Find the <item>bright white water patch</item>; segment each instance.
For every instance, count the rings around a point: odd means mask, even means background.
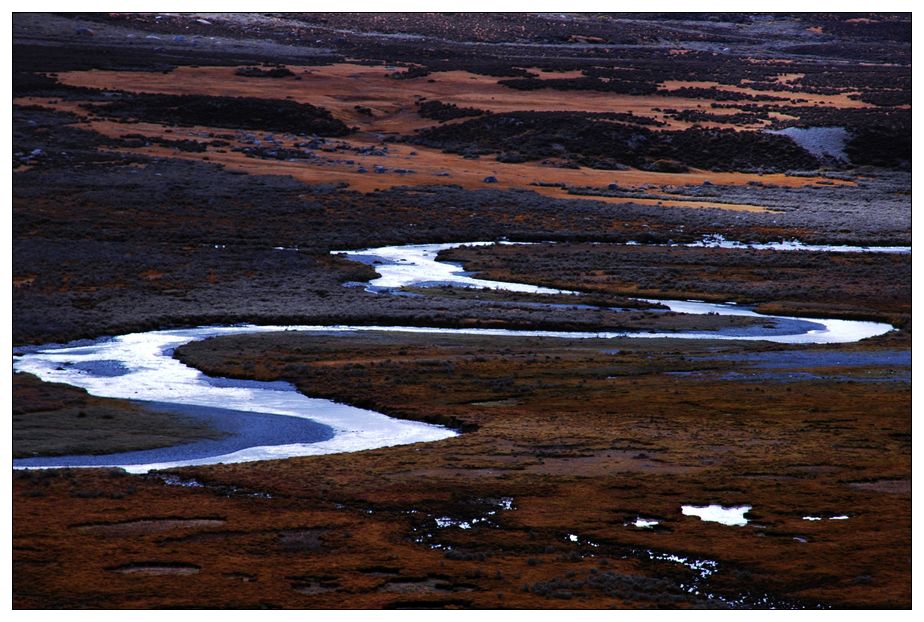
[[[753,508],[748,505],[726,507],[718,505],[699,506],[685,505],[681,507],[683,515],[699,517],[701,520],[709,522],[717,522],[724,525],[733,526],[745,526],[749,521],[743,516]]]
[[[730,240],[719,234],[706,236],[700,241],[679,246],[696,247],[787,251],[833,252],[850,253],[870,253],[911,254],[911,246],[862,246],[840,245],[817,245],[805,244],[797,240],[762,243],[753,242],[747,243]]]
[[[660,521],[653,519],[647,519],[639,517],[637,519],[629,524],[637,528],[642,529],[649,529],[654,527],[658,525]]]
[[[821,521],[822,519],[821,517],[813,516],[805,516],[804,515],[803,520],[810,521]]]
[[[392,246],[370,249],[347,251],[335,251],[331,254],[342,254],[353,260],[372,265],[380,276],[369,283],[370,290],[397,288],[412,286],[451,284],[455,286],[479,288],[498,289],[522,293],[547,294],[574,293],[569,291],[526,284],[501,282],[474,278],[470,276],[459,266],[449,263],[436,261],[436,257],[441,251],[464,246],[483,246],[496,244],[495,242],[472,242],[468,243],[454,243]],[[506,242],[499,242],[497,244],[513,244]]]
[[[194,459],[119,465],[132,473],[180,466],[251,461],[354,451],[449,438],[457,434],[444,427],[390,418],[382,414],[322,399],[309,398],[293,390],[281,390],[273,383],[254,383],[241,386],[226,386],[171,357],[173,349],[192,341],[216,336],[285,330],[281,327],[238,326],[159,331],[129,334],[88,346],[43,349],[16,357],[14,370],[31,373],[48,382],[61,382],[82,388],[95,396],[218,408],[308,419],[332,428],[334,437],[320,442],[251,447],[227,454]],[[118,375],[94,372],[93,361],[117,362],[124,372]]]

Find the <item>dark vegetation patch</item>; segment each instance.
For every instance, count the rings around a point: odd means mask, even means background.
[[[552,89],[569,91],[574,90],[585,90],[618,93],[632,95],[651,95],[658,91],[657,84],[644,81],[613,79],[602,79],[594,77],[583,77],[579,78],[529,78],[500,80],[499,84],[518,90],[527,91],[546,89]]]
[[[97,104],[88,107],[95,113],[122,120],[134,120],[182,125],[202,125],[240,129],[288,132],[299,134],[316,134],[326,136],[344,136],[350,132],[349,128],[341,121],[333,117],[327,109],[286,100],[263,99],[244,97],[220,97],[188,95],[136,94],[123,96],[119,99],[105,104]]]
[[[18,373],[13,375],[12,394],[13,403],[12,420],[13,457],[101,454],[165,447],[196,440],[221,438],[222,434],[191,418],[175,413],[162,412],[124,400],[94,398],[82,390],[69,385],[43,382],[31,374]]]
[[[277,78],[292,77],[296,75],[287,68],[282,66],[265,68],[257,67],[241,67],[235,70],[236,75],[247,77],[266,78]]]
[[[908,13],[891,14],[875,13],[857,14],[859,13],[841,14],[834,13],[808,17],[813,21],[817,20],[825,32],[835,36],[862,40],[885,41],[901,43],[910,43],[912,38],[911,17]]]
[[[13,170],[23,167],[39,167],[48,168],[69,166],[77,164],[126,164],[144,161],[143,157],[106,151],[105,146],[112,145],[112,141],[92,131],[73,126],[81,119],[70,113],[54,112],[44,108],[13,105]]]
[[[852,163],[859,165],[866,165],[907,170],[911,170],[912,154],[912,136],[910,132],[903,129],[892,127],[874,127],[857,128],[845,146],[845,152]]]
[[[673,161],[692,167],[712,170],[781,171],[792,169],[814,169],[819,165],[817,160],[787,137],[755,132],[694,128],[677,132],[656,131],[609,121],[606,116],[589,113],[557,113],[521,112],[491,115],[456,124],[425,129],[410,141],[460,154],[506,153],[519,155],[524,161],[566,157],[580,165],[601,169],[612,169],[627,165],[650,170],[664,169],[655,163],[662,161]]]
[[[909,82],[904,88],[891,88],[887,90],[868,91],[857,95],[852,95],[851,98],[882,107],[895,106],[910,106],[912,102],[911,95],[911,86]]]
[[[579,78],[551,78],[541,79],[537,78],[502,80],[498,83],[510,88],[527,91],[543,89],[552,89],[568,91],[579,90],[610,92],[631,95],[654,95],[702,99],[714,101],[784,101],[783,97],[730,91],[716,88],[690,87],[683,87],[675,89],[660,89],[657,83],[639,79],[602,78],[586,76]]]
[[[425,67],[419,66],[411,66],[402,71],[396,71],[389,74],[389,77],[399,80],[404,80],[424,77],[430,75],[431,71]]]
[[[219,140],[212,140],[207,142],[187,139],[177,140],[166,139],[158,136],[146,136],[138,134],[128,134],[120,137],[118,141],[112,141],[113,144],[130,148],[141,148],[154,144],[184,152],[202,153],[207,151],[208,146],[220,147],[228,145],[227,141]]]
[[[67,94],[91,95],[98,92],[94,89],[67,86],[59,83],[49,73],[98,69],[102,70],[168,72],[179,66],[216,66],[257,65],[263,62],[280,62],[280,50],[274,50],[273,56],[258,50],[229,52],[191,47],[145,45],[141,43],[134,46],[110,42],[97,44],[86,42],[69,41],[67,45],[40,45],[16,42],[12,49],[15,67],[13,73],[13,96],[56,96]],[[312,65],[324,65],[341,60],[339,56],[311,54],[293,50],[293,56],[287,60],[295,64]]]
[[[698,87],[682,87],[674,89],[657,91],[659,95],[689,98],[707,99],[711,101],[764,101],[768,102],[773,101],[787,101],[783,97],[759,94],[752,94],[743,92],[731,91],[712,87],[708,88]]]
[[[852,61],[867,60],[910,62],[910,54],[904,53],[893,45],[885,45],[880,43],[867,41],[862,43],[848,43],[840,42],[809,44],[788,46],[781,49],[784,53],[804,56],[851,60]]]
[[[460,107],[451,103],[446,103],[434,100],[421,101],[418,105],[418,114],[424,117],[440,121],[445,121],[459,118],[480,116],[486,114],[488,111],[470,107]]]
[[[686,122],[695,123],[707,122],[740,125],[747,125],[756,124],[771,119],[770,113],[765,111],[743,112],[737,112],[729,114],[719,114],[705,110],[695,109],[675,110],[677,109],[665,109],[663,112],[667,115],[677,120]]]

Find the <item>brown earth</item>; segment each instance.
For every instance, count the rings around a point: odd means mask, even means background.
[[[461,71],[435,72],[424,77],[394,80],[386,68],[343,63],[323,66],[287,66],[296,76],[275,80],[269,85],[263,80],[236,75],[233,67],[180,67],[169,73],[102,71],[61,72],[56,76],[59,81],[70,86],[106,89],[116,88],[133,92],[264,97],[270,87],[274,97],[312,104],[331,110],[338,119],[372,132],[406,134],[433,124],[415,114],[417,100],[424,98],[501,113],[516,111],[628,112],[657,119],[671,129],[684,129],[691,125],[674,120],[657,109],[690,110],[708,108],[709,102],[700,99],[662,95],[631,95],[605,92],[544,90],[523,92],[498,84],[498,78]],[[714,88],[733,93],[779,96],[794,104],[801,99],[813,105],[849,108],[870,107],[843,94],[822,96],[796,91],[764,91],[705,82],[674,82],[664,83],[664,89],[687,87]],[[357,112],[356,105],[372,108],[373,118]],[[729,124],[704,124],[709,127],[733,127]],[[722,114],[731,114],[740,110],[726,108]]]

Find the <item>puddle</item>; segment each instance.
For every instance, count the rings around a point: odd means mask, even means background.
[[[287,577],[291,582],[291,586],[294,591],[307,595],[318,595],[337,591],[341,588],[340,583],[335,576],[327,575],[304,575]]]
[[[190,488],[204,488],[205,484],[195,479],[189,478],[190,479],[185,479],[173,474],[160,474],[156,476],[166,485],[171,486],[176,486]]]
[[[112,537],[123,537],[155,534],[178,529],[205,528],[226,525],[226,520],[204,518],[194,519],[168,518],[170,519],[144,519],[114,523],[105,523],[81,525],[73,527],[78,531]]]
[[[701,579],[705,579],[719,571],[719,565],[716,561],[707,559],[696,559],[669,553],[663,553],[647,550],[649,560],[670,562],[682,565],[690,569]]]
[[[634,522],[626,523],[639,529],[651,529],[660,524],[660,521],[655,519],[648,519],[640,517],[637,517]]]
[[[445,515],[428,517],[428,514],[417,510],[409,510],[404,513],[415,517],[421,514],[419,525],[412,528],[414,542],[425,545],[432,549],[441,550],[452,550],[452,547],[438,541],[437,537],[441,531],[448,529],[459,529],[466,530],[484,527],[495,527],[494,518],[501,512],[515,510],[513,497],[491,497],[475,499],[473,505],[481,507],[467,516],[455,516]]]
[[[285,531],[278,534],[277,542],[280,548],[286,551],[293,552],[310,552],[323,550],[324,546],[323,537],[330,530],[319,528],[310,528],[306,529]]]
[[[721,606],[737,609],[823,609],[828,607],[815,603],[806,603],[781,599],[767,594],[743,592],[733,596],[714,592],[708,586],[708,579],[720,571],[720,564],[714,560],[687,556],[673,553],[645,550],[636,554],[637,557],[657,562],[662,562],[684,566],[692,572],[692,578],[687,582],[680,582],[679,587],[687,593],[705,598]]]
[[[847,485],[857,489],[878,492],[896,494],[905,494],[910,495],[912,491],[911,480],[907,479],[882,479],[870,481],[852,482]]]
[[[582,537],[577,534],[568,534],[564,537],[566,541],[580,545],[584,545],[588,546],[592,548],[599,548],[600,544],[589,539],[585,537]]]
[[[682,506],[682,513],[686,516],[697,516],[702,520],[708,522],[717,522],[724,525],[733,526],[742,526],[747,525],[748,521],[744,516],[747,512],[751,510],[753,506],[747,505],[726,507],[713,504],[715,505],[701,506],[686,505]]]
[[[387,581],[378,591],[390,593],[402,593],[406,594],[421,593],[458,592],[469,592],[473,590],[473,586],[463,585],[450,583],[447,579],[436,577],[398,577]]]
[[[446,516],[437,517],[433,519],[436,524],[436,527],[442,529],[452,527],[463,529],[470,529],[479,524],[493,524],[490,519],[498,514],[499,511],[508,511],[514,509],[514,501],[512,497],[501,497],[497,498],[491,498],[479,499],[477,503],[493,505],[498,509],[489,509],[481,514],[468,519],[463,519]]]
[[[746,243],[727,239],[720,234],[705,236],[701,241],[687,244],[682,244],[678,246],[762,250],[823,252],[832,253],[866,253],[911,254],[911,247],[905,246],[862,246],[840,245],[819,245],[805,244],[797,240],[763,243],[752,242]]]
[[[108,360],[97,360],[69,364],[75,369],[86,372],[93,375],[108,377],[117,377],[130,373],[130,369],[124,366],[120,361]]]
[[[459,520],[448,517],[438,517],[433,520],[438,528],[457,527],[461,529],[471,529],[473,525],[487,520],[483,518],[479,519],[477,518],[470,521]]]
[[[158,473],[153,476],[158,479],[168,486],[177,486],[187,488],[203,488],[223,495],[227,497],[238,496],[265,499],[270,499],[274,497],[269,493],[257,491],[251,491],[237,486],[229,485],[209,485],[192,478],[185,479],[174,474],[166,473]]]
[[[154,562],[148,563],[134,563],[108,568],[109,571],[124,574],[159,575],[189,575],[199,573],[200,567],[192,564],[181,562],[168,562],[164,563]]]

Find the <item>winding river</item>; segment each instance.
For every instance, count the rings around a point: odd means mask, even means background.
[[[134,473],[183,466],[275,459],[354,451],[445,439],[457,434],[448,428],[400,419],[328,400],[307,397],[287,383],[230,380],[210,377],[172,358],[175,348],[192,341],[227,335],[289,331],[325,333],[353,333],[362,331],[563,338],[658,338],[760,340],[786,344],[815,344],[846,343],[883,334],[894,328],[886,323],[762,315],[742,306],[691,301],[651,300],[679,313],[753,316],[765,318],[771,325],[717,331],[653,333],[532,331],[493,329],[453,329],[406,326],[226,326],[140,332],[86,343],[23,349],[14,359],[14,371],[33,373],[44,381],[71,384],[99,397],[136,400],[156,409],[181,412],[203,419],[229,435],[224,439],[189,443],[171,447],[98,456],[37,457],[14,460],[13,468],[93,467],[97,466],[120,467]],[[500,282],[475,278],[456,265],[436,260],[440,251],[466,245],[491,245],[498,241],[395,246],[341,252],[345,257],[372,265],[380,276],[365,285],[372,292],[389,292],[405,286],[447,285],[490,288],[537,294],[576,293],[526,284]],[[763,246],[772,250],[817,250],[786,242],[783,247]],[[857,247],[824,247],[828,252],[876,251]],[[882,252],[911,252],[908,247],[890,247]],[[734,245],[738,243],[715,239],[704,243]]]

